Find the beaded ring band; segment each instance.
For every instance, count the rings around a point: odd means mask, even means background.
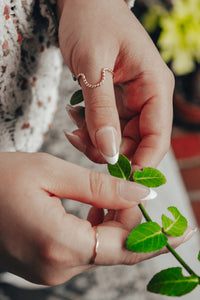
[[[102,68],[101,73],[101,78],[99,82],[95,84],[92,84],[88,82],[85,75],[83,74],[85,73],[80,73],[76,76],[73,77],[79,81],[80,79],[81,76],[83,80],[84,85],[90,88],[96,88],[104,84],[105,78],[105,73],[106,71],[112,74],[113,77],[114,75],[114,73],[112,69],[110,68]]]
[[[90,261],[90,264],[95,264],[95,260],[97,255],[97,252],[99,244],[99,238],[98,240],[99,236],[98,231],[97,232],[97,227],[93,227],[93,228],[95,232],[95,242],[94,247],[93,254]]]

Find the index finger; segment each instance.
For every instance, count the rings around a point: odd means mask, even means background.
[[[125,209],[137,205],[140,200],[146,198],[153,199],[155,196],[150,189],[139,184],[131,182],[102,173],[87,169],[79,166],[51,156],[46,159],[47,164],[43,160],[44,172],[44,182],[41,187],[50,193],[58,197],[72,199],[101,208],[114,209]]]

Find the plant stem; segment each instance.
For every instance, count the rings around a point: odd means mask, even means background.
[[[171,245],[167,243],[166,247],[179,262],[185,269],[190,275],[194,275],[198,277],[199,277],[187,264],[180,256],[172,247]]]
[[[138,205],[143,215],[147,222],[152,221],[152,219],[150,217],[142,204],[141,202],[139,205]]]
[[[179,262],[185,269],[190,275],[194,275],[198,277],[200,279],[199,277],[187,264],[180,256],[172,247],[171,245],[167,243],[166,248],[167,246],[167,248],[171,253]],[[152,220],[145,209],[143,205],[141,203],[138,205],[143,215],[147,222],[153,221]]]

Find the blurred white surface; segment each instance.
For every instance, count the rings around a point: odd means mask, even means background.
[[[176,206],[179,210],[187,219],[189,224],[192,228],[196,228],[197,226],[192,210],[186,190],[181,177],[177,163],[175,159],[172,151],[169,151],[159,166],[158,169],[162,171],[165,175],[167,179],[167,183],[163,186],[158,189],[158,197],[154,200],[148,202],[147,206],[147,210],[152,218],[154,220],[161,224],[161,216],[163,213],[171,217],[167,209],[170,206]],[[187,242],[178,247],[176,250],[180,255],[188,264],[191,268],[199,274],[200,272],[200,264],[197,259],[198,253],[200,249],[200,242],[199,231],[197,231],[193,237]],[[181,266],[170,253],[156,258],[152,260],[152,266],[150,261],[146,263],[150,263],[149,267],[152,268],[152,275],[166,268],[172,267],[176,267]],[[200,300],[200,290],[198,286],[193,292],[187,295],[181,297],[181,299],[186,300]],[[155,299],[164,299],[166,298],[162,296],[155,296]],[[173,299],[180,299],[180,297],[173,297]],[[188,277],[188,273],[183,273],[186,274]],[[168,296],[166,299],[170,299]]]

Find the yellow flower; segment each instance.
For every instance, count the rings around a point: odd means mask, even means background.
[[[147,22],[152,19],[152,15],[154,12],[154,20],[156,20],[156,26],[159,26],[161,28],[161,32],[157,42],[161,55],[166,63],[170,62],[173,70],[175,74],[180,75],[186,74],[193,71],[195,67],[196,62],[200,63],[200,0],[175,0],[172,10],[169,11],[162,7],[163,8],[158,9],[158,6],[154,6],[150,7],[148,12],[144,19],[144,25],[149,32],[155,29],[155,21],[153,27],[150,21],[151,26],[148,29]]]

